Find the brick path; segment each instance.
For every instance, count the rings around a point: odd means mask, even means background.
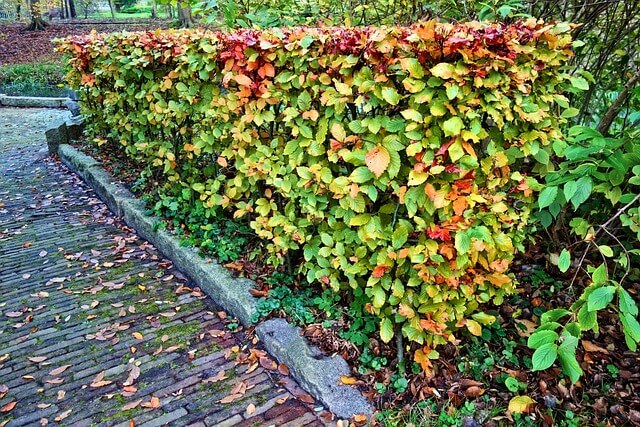
[[[64,112],[52,110],[0,109],[0,426],[38,425],[211,426],[239,425],[246,426],[274,425],[281,426],[325,425],[329,414],[320,410],[290,377],[280,374],[271,360],[239,333],[233,333],[235,326],[211,301],[191,286],[154,248],[117,220],[84,184],[57,162],[38,152],[45,147],[44,129]]]

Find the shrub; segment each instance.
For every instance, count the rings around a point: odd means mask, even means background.
[[[398,332],[423,346],[413,357],[425,368],[434,345],[457,341],[452,332],[465,325],[472,334],[481,335],[481,324],[493,323],[493,317],[477,310],[481,303],[499,303],[515,286],[507,270],[516,250],[523,249],[536,181],[526,176],[536,158],[547,168],[551,143],[562,138],[558,130],[569,103],[561,93],[577,79],[562,73],[562,66],[571,55],[570,25],[529,21],[512,24],[443,24],[430,21],[408,27],[372,28],[291,28],[230,32],[172,31],[72,37],[62,42],[59,49],[71,55],[69,80],[81,93],[84,110],[94,133],[105,136],[104,141],[145,162],[163,185],[159,192],[184,204],[195,203],[213,216],[226,212],[236,218],[246,218],[253,230],[265,240],[270,262],[278,265],[289,259],[303,258],[298,266],[308,279],[335,289],[364,290],[367,311],[380,317],[380,336],[387,343]]]

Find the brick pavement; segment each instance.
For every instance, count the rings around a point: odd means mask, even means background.
[[[280,367],[244,336],[213,302],[194,288],[150,245],[119,221],[77,177],[39,150],[45,149],[44,131],[48,125],[66,113],[59,110],[0,109],[0,427],[25,425],[124,426],[235,426],[326,426],[330,417],[286,374],[286,367]]]

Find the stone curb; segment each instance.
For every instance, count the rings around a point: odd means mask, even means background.
[[[46,132],[50,152],[57,153],[63,162],[88,183],[115,214],[124,218],[125,223],[135,229],[140,236],[149,241],[162,253],[171,260],[178,269],[186,274],[219,305],[236,317],[246,327],[251,326],[251,319],[256,310],[257,300],[248,292],[254,283],[250,279],[233,278],[227,270],[214,261],[202,258],[194,248],[181,246],[178,238],[157,227],[161,218],[148,216],[143,202],[135,198],[127,189],[116,183],[97,161],[66,144],[71,139],[65,123]],[[329,357],[322,354],[316,347],[310,346],[300,334],[300,330],[283,319],[270,319],[256,326],[256,333],[271,355],[289,367],[292,375],[302,386],[339,418],[347,419],[358,413],[370,416],[373,412],[373,406],[356,388],[342,384],[340,377],[350,375],[349,367],[343,358],[336,355]]]
[[[38,97],[16,96],[9,96],[4,94],[0,94],[0,106],[10,107],[33,108],[66,108],[67,104],[71,99],[67,97]]]

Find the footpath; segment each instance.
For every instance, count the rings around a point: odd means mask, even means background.
[[[46,153],[45,129],[70,113],[61,110],[0,108],[0,427],[31,425],[104,426],[331,426],[331,416],[288,375],[288,368],[272,360],[259,346],[247,339],[242,329],[197,288],[188,282],[155,248],[118,220],[82,181]]]

